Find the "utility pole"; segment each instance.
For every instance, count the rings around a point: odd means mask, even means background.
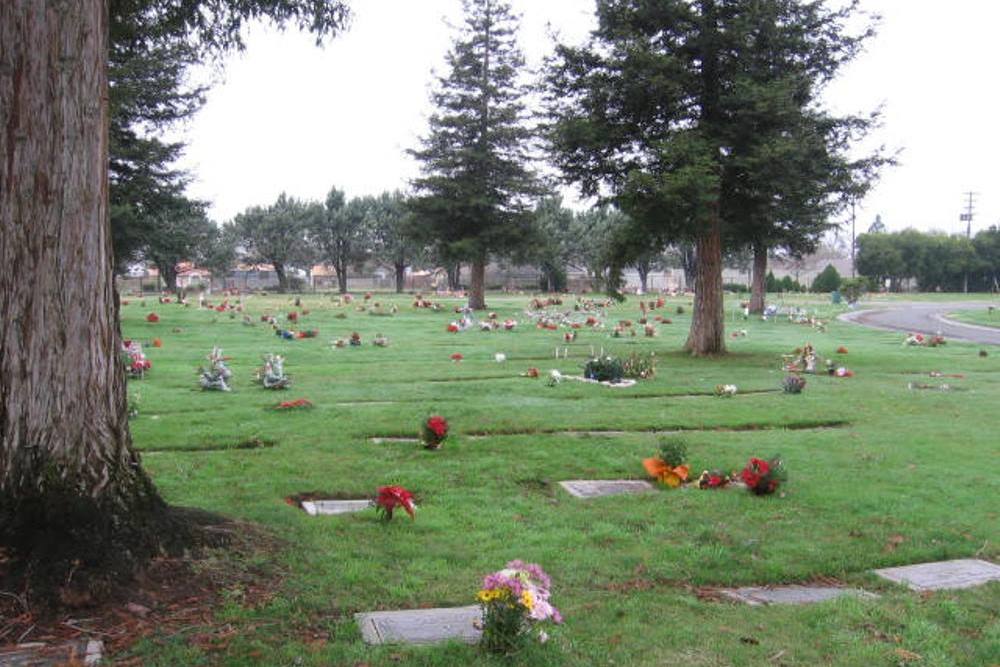
[[[960,222],[966,222],[967,226],[966,231],[967,239],[971,239],[971,226],[974,215],[974,208],[975,198],[979,193],[971,191],[964,193],[967,198],[966,207],[966,211],[960,214]],[[968,271],[966,271],[963,280],[963,292],[968,294]]]
[[[855,266],[856,262],[856,237],[855,228],[856,218],[855,203],[852,199],[851,206],[851,240],[852,238],[851,247],[851,275],[852,279],[856,278],[856,270]]]

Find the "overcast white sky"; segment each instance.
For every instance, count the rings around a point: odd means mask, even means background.
[[[181,131],[190,144],[182,165],[194,173],[191,195],[212,201],[211,215],[221,223],[250,205],[269,204],[283,191],[299,197],[321,199],[333,184],[354,196],[405,187],[417,169],[406,153],[425,132],[433,70],[444,73],[444,57],[454,34],[445,22],[461,22],[460,0],[351,0],[354,17],[350,30],[320,49],[308,35],[259,27],[250,31],[247,50],[227,60],[222,81],[211,90],[205,108]],[[891,231],[909,227],[959,231],[965,191],[978,191],[973,232],[1000,221],[1000,131],[996,128],[1000,101],[996,28],[1000,20],[1000,4],[989,0],[863,0],[864,9],[883,15],[881,31],[862,55],[827,92],[828,103],[837,111],[866,111],[884,103],[884,125],[877,135],[878,142],[902,150],[899,167],[889,169],[857,212],[859,234],[879,212]],[[581,41],[593,25],[592,0],[512,0],[516,11],[522,14],[521,43],[530,65],[538,65],[551,48],[549,25],[567,41]]]

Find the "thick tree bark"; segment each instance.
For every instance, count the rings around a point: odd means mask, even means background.
[[[721,354],[725,352],[723,291],[722,286],[722,256],[721,225],[717,210],[712,211],[707,230],[696,241],[697,265],[694,304],[691,328],[684,349],[696,356]]]
[[[766,292],[766,283],[767,261],[768,250],[767,246],[761,243],[755,243],[754,248],[753,266],[751,284],[751,298],[749,308],[749,313],[761,314],[764,312]]]
[[[4,0],[0,5],[0,236],[0,309],[6,323],[0,330],[0,542],[32,576],[34,586],[46,577],[56,587],[82,581],[91,567],[119,575],[160,548],[168,538],[163,528],[164,506],[134,451],[128,426],[124,369],[121,364],[108,209],[107,16],[104,0]]]
[[[397,262],[394,264],[395,276],[395,287],[396,293],[403,293],[405,286],[405,275],[406,263]]]
[[[486,262],[485,258],[478,258],[471,263],[470,274],[469,307],[474,310],[482,310],[486,308],[485,297],[485,274]]]

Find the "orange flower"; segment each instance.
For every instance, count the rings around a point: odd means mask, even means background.
[[[657,457],[643,459],[643,464],[646,470],[651,476],[667,486],[674,488],[678,487],[682,482],[687,480],[690,469],[688,465],[681,465],[673,468],[669,466],[661,459]]]

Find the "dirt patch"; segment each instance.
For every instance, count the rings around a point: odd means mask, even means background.
[[[244,607],[255,608],[267,603],[277,593],[284,573],[271,566],[275,559],[261,557],[279,550],[282,546],[274,537],[255,525],[242,522],[229,521],[205,528],[219,533],[226,547],[203,549],[198,553],[177,558],[156,558],[133,581],[123,582],[99,601],[88,600],[70,601],[60,609],[42,608],[33,603],[31,589],[0,596],[0,642],[8,644],[39,642],[52,646],[76,640],[95,639],[103,642],[105,654],[120,654],[141,639],[149,637],[159,641],[166,641],[182,633],[192,632],[191,641],[206,648],[218,648],[228,634],[235,636],[232,626],[213,627],[214,609],[225,599],[236,600]],[[129,667],[139,667],[145,660],[124,655],[115,664]],[[0,572],[4,566],[4,556],[0,550]]]
[[[556,497],[555,486],[550,480],[538,478],[524,478],[516,480],[516,482],[523,492],[528,493],[540,494],[550,498]]]

